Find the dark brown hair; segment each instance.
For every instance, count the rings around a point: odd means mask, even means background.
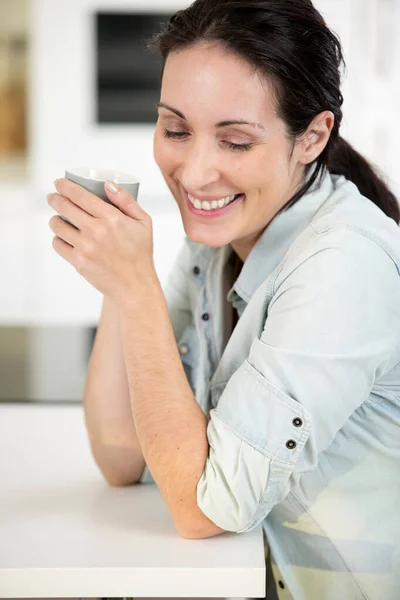
[[[343,97],[340,90],[341,78],[340,68],[344,63],[340,40],[329,28],[310,0],[197,0],[189,7],[174,14],[161,30],[148,44],[150,49],[158,51],[161,55],[164,69],[168,55],[172,52],[193,46],[201,42],[217,42],[252,66],[273,84],[276,97],[278,114],[286,124],[289,136],[294,144],[300,135],[306,132],[313,118],[325,110],[331,111],[336,119],[326,148],[313,163],[307,166],[305,183],[282,210],[287,209],[300,199],[327,169],[334,174],[343,175],[354,183],[362,194],[373,202],[398,223],[400,219],[400,209],[394,194],[390,191],[374,167],[339,135],[342,113]]]

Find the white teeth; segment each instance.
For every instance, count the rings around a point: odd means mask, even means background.
[[[208,201],[204,201],[202,202],[189,194],[188,195],[189,199],[196,209],[201,210],[208,210],[206,211],[214,210],[219,208],[223,208],[235,199],[235,195],[228,196],[219,200],[215,200],[210,202]]]

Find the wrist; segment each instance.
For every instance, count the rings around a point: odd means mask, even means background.
[[[161,285],[155,270],[154,273],[147,273],[137,276],[134,282],[126,288],[116,301],[117,309],[123,313],[127,312],[128,313],[133,310],[137,311],[141,309],[149,307],[150,304],[164,302],[165,300]]]

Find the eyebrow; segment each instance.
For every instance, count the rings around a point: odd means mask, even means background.
[[[233,125],[248,125],[253,127],[257,127],[265,131],[265,127],[261,123],[251,122],[253,123],[243,120],[228,120],[220,122],[215,126],[218,128],[225,127]],[[186,117],[178,110],[164,103],[161,102],[157,104],[157,108],[163,108],[175,114],[180,118],[187,121]]]

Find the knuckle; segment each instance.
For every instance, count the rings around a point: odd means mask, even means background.
[[[62,192],[65,187],[66,183],[68,183],[68,181],[64,178],[59,178],[61,179],[57,179],[57,183],[56,188],[57,192]]]
[[[77,272],[81,274],[85,272],[85,270],[87,263],[87,259],[85,255],[80,252],[76,254],[75,261],[75,268]]]
[[[60,216],[54,215],[50,220],[50,226],[52,230],[56,233],[61,231],[62,226],[64,223]]]
[[[119,212],[120,211],[113,211],[111,215],[110,213],[109,220],[109,222],[113,228],[117,227],[120,222],[121,216]]]
[[[80,250],[80,254],[84,257],[90,257],[94,255],[95,251],[96,245],[93,241],[89,240],[85,240],[82,244]]]
[[[58,192],[53,195],[53,204],[59,205],[65,197],[60,193]]]
[[[80,186],[75,186],[77,187],[72,190],[71,195],[75,200],[74,204],[76,204],[80,205],[84,204],[89,192]]]
[[[59,195],[55,195],[52,202],[52,206],[57,212],[62,213],[68,202],[66,197]]]
[[[146,215],[144,219],[144,221],[146,226],[149,230],[151,233],[153,230],[153,223],[152,218],[148,215]]]
[[[85,245],[84,248],[84,254],[88,257],[90,257],[94,255],[96,250],[96,245],[93,241],[89,240],[88,240]]]
[[[92,229],[92,235],[93,239],[97,242],[102,242],[105,238],[107,234],[107,230],[105,226],[101,224],[96,224]]]
[[[124,206],[128,207],[133,204],[133,198],[129,195],[121,195],[121,199]]]

